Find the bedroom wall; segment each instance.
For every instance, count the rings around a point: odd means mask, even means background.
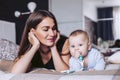
[[[49,0],[49,10],[53,12],[55,15],[57,19],[58,22],[58,26],[60,27],[58,27],[62,35],[63,34],[67,36],[69,36],[69,35],[73,30],[80,29],[84,29],[83,26],[83,10],[82,6],[83,8],[82,0]]]
[[[50,10],[54,13],[57,18],[59,26],[59,28],[62,34],[64,34],[68,36],[70,32],[76,29],[85,29],[84,26],[85,26],[84,22],[84,18],[83,14],[84,15],[95,21],[96,21],[96,17],[95,8],[94,9],[93,5],[89,4],[89,5],[87,4],[85,9],[86,9],[84,12],[84,6],[83,1],[88,1],[97,5],[94,6],[98,7],[103,6],[108,6],[115,5],[113,6],[117,5],[116,6],[120,5],[120,0],[103,0],[103,3],[102,0],[34,0],[35,3],[36,1],[37,5],[37,9],[44,9],[48,10],[48,6],[49,6],[49,10]],[[17,11],[25,12],[23,11],[28,11],[27,7],[27,3],[31,1],[33,1],[33,0],[6,0],[8,1],[4,0],[0,0],[0,20],[3,20],[11,22],[15,22],[16,26],[16,43],[19,44],[21,39],[21,37],[24,27],[25,22],[28,16],[29,15],[18,17],[20,18],[16,18],[14,15],[14,11],[19,10]],[[88,11],[89,8],[92,11]],[[107,4],[107,5],[105,4],[106,2]]]
[[[97,7],[94,5],[96,4],[91,1],[89,1],[83,0],[83,15],[86,16],[92,20],[96,22],[97,22]]]

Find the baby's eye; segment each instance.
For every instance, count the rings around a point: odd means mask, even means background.
[[[79,44],[79,46],[82,46],[82,44]]]
[[[69,47],[73,48],[76,46],[72,45]]]

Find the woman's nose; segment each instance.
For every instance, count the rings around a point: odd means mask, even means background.
[[[55,31],[51,30],[49,31],[49,35],[54,36],[54,32]]]

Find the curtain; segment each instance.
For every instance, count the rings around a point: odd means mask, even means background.
[[[120,7],[113,7],[113,20],[114,18],[113,23],[113,29],[114,39],[117,40],[115,39],[120,39]]]
[[[97,30],[97,38],[101,37],[102,39],[102,40],[106,41],[109,40],[113,40],[113,28],[112,30],[113,24],[113,19],[112,21],[113,16],[112,12],[113,8],[112,7],[109,7],[105,8],[98,8],[98,17]]]
[[[100,37],[105,41],[109,40],[113,40],[112,24],[114,22],[111,20],[107,21],[99,21],[97,27],[97,31],[98,37]]]

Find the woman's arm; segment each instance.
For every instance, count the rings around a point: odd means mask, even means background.
[[[61,57],[59,54],[56,46],[55,44],[51,49],[53,60],[56,71],[61,71],[70,69],[69,68],[69,62],[70,56],[68,48],[66,50],[66,46],[68,46],[67,43],[68,45],[68,40],[66,40],[63,46]],[[56,41],[56,43],[59,38],[59,34],[58,32],[58,37]]]
[[[26,53],[18,60],[17,59],[17,63],[16,61],[15,64],[13,66],[11,70],[11,73],[25,73],[27,71],[33,57],[36,51],[34,46]]]
[[[12,68],[11,71],[11,73],[22,73],[26,72],[29,66],[34,55],[38,49],[40,45],[39,41],[37,39],[31,31],[29,34],[28,40],[29,38],[29,40],[32,45],[31,49],[28,51],[16,62],[15,63]]]
[[[52,56],[54,64],[56,71],[60,71],[67,70],[69,69],[69,65],[67,64],[69,64],[69,60],[70,56],[69,54],[62,56],[60,56],[57,50],[56,46],[55,46],[51,48]]]

